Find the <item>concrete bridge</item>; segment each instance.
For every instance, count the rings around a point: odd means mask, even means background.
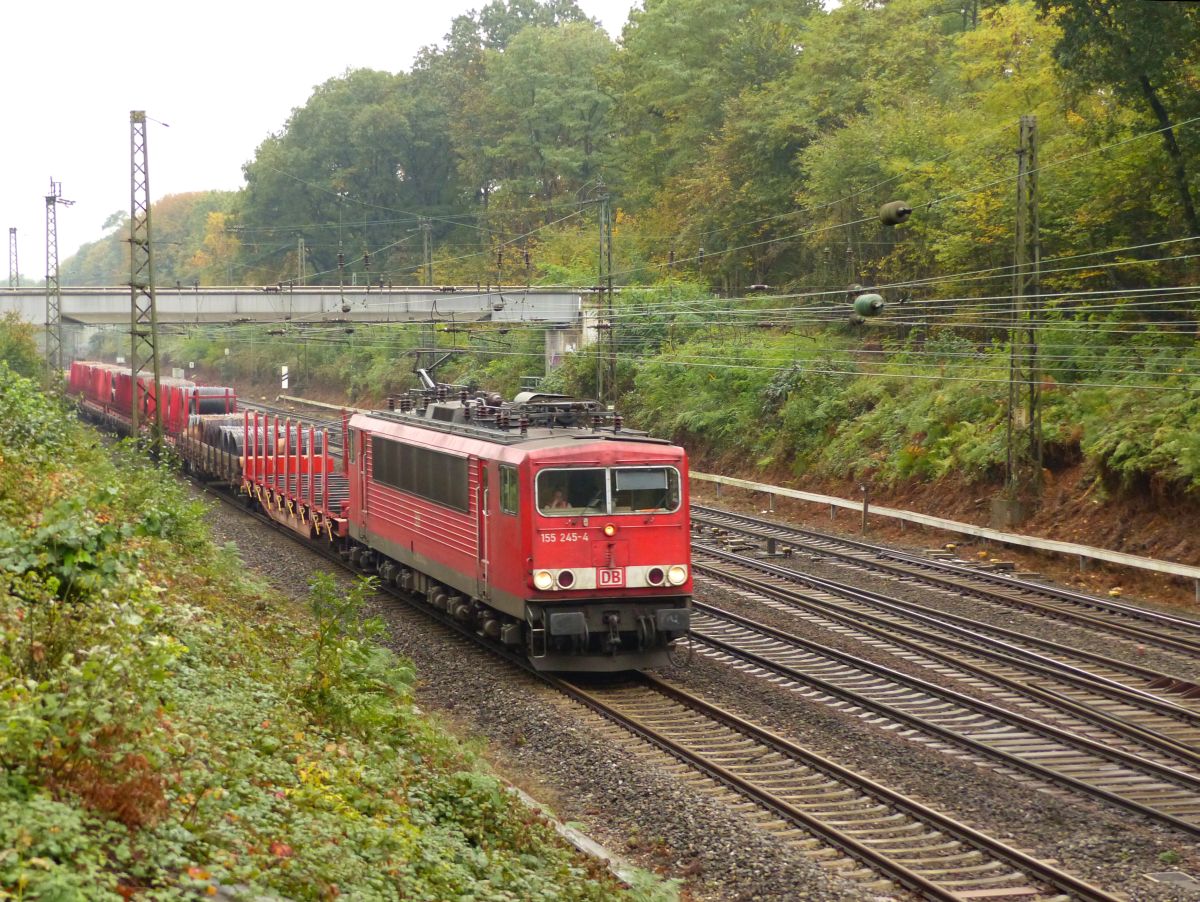
[[[202,324],[248,322],[430,322],[494,321],[499,322],[534,322],[565,326],[580,326],[584,313],[584,299],[593,293],[576,289],[548,288],[455,286],[427,287],[286,287],[211,287],[175,286],[156,289],[158,323]],[[65,287],[61,289],[61,313],[64,324],[124,324],[130,321],[130,290],[126,287]],[[0,288],[0,314],[14,309],[25,320],[36,325],[45,323],[45,288]]]
[[[209,325],[239,323],[291,323],[296,325],[341,323],[492,322],[542,324],[546,327],[545,352],[547,369],[557,364],[564,353],[597,341],[597,304],[602,297],[591,290],[498,286],[294,287],[276,285],[259,287],[221,287],[175,286],[156,289],[156,309],[159,326]],[[108,325],[129,327],[131,302],[129,287],[62,287],[60,308],[64,327],[64,355],[71,360],[86,355],[87,343],[97,327]],[[43,288],[0,288],[0,315],[12,310],[30,324],[45,325],[47,296]]]

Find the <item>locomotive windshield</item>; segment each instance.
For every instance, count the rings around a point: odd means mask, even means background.
[[[567,469],[542,471],[537,478],[537,507],[541,514],[549,516],[584,516],[593,514],[646,512],[657,513],[675,511],[680,505],[680,479],[678,471],[672,467],[633,467],[609,469]]]
[[[633,512],[667,512],[675,510],[679,505],[679,473],[673,468],[661,467],[616,469],[611,471],[613,480],[612,513]]]
[[[538,510],[543,514],[551,516],[573,516],[605,513],[607,509],[607,490],[606,469],[565,469],[541,472],[537,477]]]

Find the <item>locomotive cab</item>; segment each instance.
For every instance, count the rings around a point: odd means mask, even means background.
[[[575,449],[554,449],[558,454],[530,452],[531,541],[525,607],[531,661],[540,669],[615,670],[662,665],[670,644],[689,630],[691,582],[685,468],[682,450],[663,443],[615,440],[588,445],[588,463],[577,463]]]

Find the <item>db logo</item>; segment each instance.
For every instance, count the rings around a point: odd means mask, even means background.
[[[624,569],[599,569],[599,585],[602,587],[620,587],[624,585]]]

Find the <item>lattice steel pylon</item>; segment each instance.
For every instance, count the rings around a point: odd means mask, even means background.
[[[160,375],[157,334],[156,296],[154,282],[146,126],[147,118],[144,111],[131,111],[131,233],[130,237],[131,339],[130,365],[134,379],[131,416],[133,432],[137,434],[143,401],[155,417],[150,438],[156,448],[161,440],[161,412],[158,402],[160,394]],[[148,366],[154,382],[145,386],[145,398],[139,397],[136,378]]]
[[[16,227],[9,227],[9,288],[20,288],[20,279],[17,248],[17,231]]]
[[[61,184],[50,178],[50,192],[45,196],[46,208],[46,307],[45,344],[47,367],[52,380],[61,378],[64,368],[62,345],[63,341],[61,313],[61,293],[59,283],[59,269],[57,227],[57,205],[70,205],[74,202],[61,198]],[[14,247],[12,253],[15,261],[15,230],[10,230]]]

